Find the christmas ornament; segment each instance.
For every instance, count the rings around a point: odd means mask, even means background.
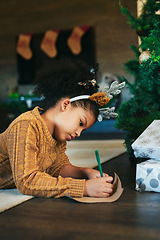
[[[151,52],[147,50],[147,51],[142,52],[139,57],[139,63],[141,64],[144,62],[142,61],[147,61],[150,57],[151,59]]]

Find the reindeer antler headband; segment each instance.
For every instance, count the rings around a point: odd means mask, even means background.
[[[121,91],[120,89],[124,87],[125,86],[125,82],[123,82],[119,84],[117,83],[119,82],[115,81],[110,85],[110,87],[107,86],[104,90],[103,92],[99,92],[95,93],[90,96],[91,95],[82,95],[74,97],[70,99],[70,102],[73,102],[79,100],[85,99],[89,99],[93,101],[97,102],[97,104],[101,107],[102,107],[108,103],[113,97],[113,95],[118,95]],[[116,118],[118,114],[114,112],[115,108],[116,107],[109,108],[111,107],[106,107],[108,108],[101,108],[99,109],[100,113],[98,117],[98,121],[102,121],[104,117],[105,118],[109,119],[111,117]],[[97,84],[96,83],[96,80],[94,79],[92,80],[87,81],[93,85]],[[79,85],[83,85],[83,86],[87,87],[87,83],[84,83],[80,82]]]

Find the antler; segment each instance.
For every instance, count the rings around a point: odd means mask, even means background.
[[[114,81],[110,86],[111,87],[106,87],[104,90],[105,95],[109,100],[113,98],[113,95],[118,95],[121,91],[120,89],[124,87],[125,86],[125,82],[123,82],[119,84],[118,85],[118,81]],[[100,111],[98,118],[98,121],[102,121],[104,117],[106,119],[115,118],[119,115],[113,111],[115,111],[115,107],[108,107],[106,108],[102,108],[98,111]],[[100,105],[103,106],[105,105]]]
[[[118,85],[118,81],[114,81],[110,86],[110,87],[107,86],[104,90],[105,93],[107,97],[111,98],[109,99],[113,98],[113,95],[117,95],[122,91],[120,89],[124,87],[125,86],[125,82],[123,82],[119,84]]]

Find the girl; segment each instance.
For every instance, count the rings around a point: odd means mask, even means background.
[[[113,185],[111,183],[113,178],[104,173],[104,178],[100,177],[99,171],[93,169],[78,167],[71,165],[66,154],[66,141],[70,141],[79,136],[84,131],[93,125],[97,119],[99,112],[99,106],[96,101],[89,99],[89,96],[97,92],[98,87],[95,80],[95,72],[92,72],[89,67],[81,63],[77,63],[69,60],[63,60],[53,64],[49,64],[43,68],[37,78],[35,92],[39,94],[42,99],[41,103],[44,108],[36,107],[32,110],[22,114],[12,122],[5,132],[0,135],[0,188],[11,188],[16,187],[22,194],[31,195],[39,197],[62,197],[68,194],[73,197],[81,197],[85,196],[100,197],[108,197],[112,192]]]

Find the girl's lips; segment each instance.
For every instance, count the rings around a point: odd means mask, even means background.
[[[74,139],[76,138],[71,135],[69,135],[68,140],[69,141],[73,140]]]

